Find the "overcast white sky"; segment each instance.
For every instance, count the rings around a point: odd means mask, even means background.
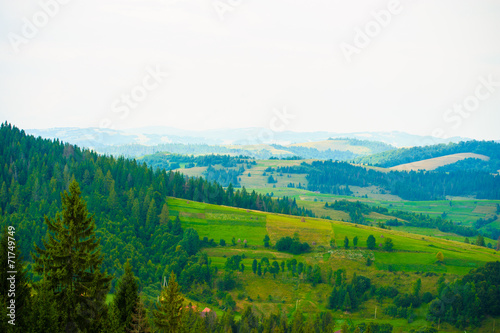
[[[63,5],[34,36],[23,35],[24,18],[44,20],[40,4],[53,1],[0,0],[0,118],[23,128],[76,127],[111,126],[118,129],[153,125],[193,129],[268,127],[276,109],[284,108],[295,116],[285,129],[297,131],[325,130],[339,132],[399,130],[421,135],[460,136],[482,139],[500,139],[500,2],[496,0],[401,0],[399,10],[371,41],[348,61],[341,50],[342,43],[354,44],[356,28],[377,27],[372,13],[387,9],[391,1],[383,0],[125,0],[73,0]],[[119,97],[134,90],[138,93],[150,67],[170,72],[170,76],[128,112],[113,112],[113,107],[123,106]],[[454,103],[463,104],[465,99],[473,111],[452,111]],[[10,40],[14,36],[25,38],[16,53]],[[489,77],[497,83],[486,87],[481,80]],[[215,7],[225,11],[222,19]]]

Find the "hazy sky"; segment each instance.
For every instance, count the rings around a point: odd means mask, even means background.
[[[325,130],[338,132],[399,130],[417,134],[433,134],[444,137],[457,135],[482,139],[500,139],[500,2],[496,0],[403,0],[399,1],[363,0],[356,1],[314,0],[48,0],[36,1],[0,0],[0,118],[23,128],[76,127],[114,127],[167,126],[190,129],[208,129],[234,127],[270,127],[277,111],[293,114],[278,128],[297,131]]]

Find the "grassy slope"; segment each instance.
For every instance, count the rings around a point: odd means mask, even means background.
[[[468,158],[473,158],[480,159],[486,161],[490,159],[489,157],[484,155],[472,153],[457,153],[459,154],[454,154],[423,160],[410,163],[402,164],[389,168],[389,170],[404,171],[408,171],[412,170],[416,171],[421,170],[433,170],[439,167],[446,165],[455,163],[458,161]]]
[[[251,304],[259,311],[266,313],[277,310],[285,310],[289,313],[293,312],[297,304],[306,313],[325,309],[327,296],[332,288],[325,284],[320,284],[315,288],[296,277],[291,277],[287,272],[278,274],[275,280],[269,273],[264,277],[258,277],[251,272],[251,264],[254,258],[259,259],[266,256],[272,260],[280,261],[294,257],[299,261],[313,265],[317,264],[321,266],[324,279],[329,266],[333,269],[346,268],[349,280],[354,272],[369,277],[376,286],[392,285],[403,291],[408,290],[413,282],[418,278],[422,278],[423,290],[434,292],[438,276],[426,277],[416,272],[426,272],[447,273],[447,278],[451,280],[488,261],[500,260],[500,256],[495,251],[466,244],[432,237],[426,237],[395,230],[391,231],[341,222],[307,218],[304,223],[297,217],[206,204],[172,198],[168,198],[168,203],[171,217],[180,215],[184,227],[194,227],[202,237],[214,238],[217,243],[222,237],[229,245],[233,236],[242,242],[235,245],[205,249],[215,266],[223,268],[227,257],[236,254],[245,254],[244,264],[246,268],[244,272],[238,274],[241,279],[241,285],[232,294],[240,310],[246,305]],[[262,240],[267,233],[270,237],[273,245],[279,237],[292,236],[296,231],[302,241],[306,241],[310,244],[316,243],[311,252],[298,256],[264,248]],[[360,311],[349,317],[356,321],[360,321],[372,315],[376,305],[379,309],[379,321],[389,320],[395,325],[405,327],[409,325],[404,321],[393,320],[382,315],[383,304],[376,304],[373,300],[364,304]],[[393,238],[396,252],[371,251],[366,249],[366,239],[370,233],[374,235],[380,244],[387,237]],[[338,245],[342,244],[346,235],[352,242],[353,236],[359,236],[358,249],[329,248],[329,239],[333,237]],[[445,264],[436,264],[436,254],[439,250],[444,254]],[[423,326],[423,309],[421,315],[412,327]],[[371,267],[365,266],[367,256],[375,260]],[[347,315],[337,312],[335,317],[340,319]],[[390,264],[397,272],[392,273],[387,270]],[[243,239],[248,240],[248,248],[243,247]],[[244,295],[244,299],[238,300],[238,294]],[[247,300],[247,295],[253,299],[252,304]]]
[[[263,176],[265,169],[269,167],[273,168],[299,165],[303,162],[310,163],[314,160],[257,160],[257,164],[250,169],[246,170],[241,176],[240,185],[249,188],[258,188],[267,187],[272,188],[273,185],[276,185],[276,188],[281,187],[285,187],[290,183],[295,183],[297,186],[300,182],[302,186],[307,186],[306,174],[284,174],[281,176],[276,172],[272,173],[268,172]],[[277,180],[276,184],[268,184],[267,181],[270,174]],[[249,172],[252,176],[248,176]]]
[[[327,194],[320,194],[305,190],[290,188],[255,188],[255,192],[264,194],[272,192],[276,196],[281,196],[285,195],[297,199],[298,204],[313,210],[318,216],[327,215],[326,212],[331,211],[323,208],[325,202],[330,202],[343,199],[363,202],[372,205],[377,205],[385,207],[391,210],[397,210],[428,214],[433,217],[440,216],[446,212],[447,218],[465,225],[470,225],[478,219],[490,217],[496,213],[496,205],[500,200],[484,200],[472,199],[452,200],[450,205],[450,200],[430,201],[410,201],[396,200],[391,196],[381,195],[379,200],[376,195],[372,195],[368,194],[369,198],[364,198],[348,196],[339,196]]]

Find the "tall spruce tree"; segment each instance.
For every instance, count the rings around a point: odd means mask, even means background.
[[[129,326],[132,319],[132,314],[137,304],[139,296],[138,295],[138,284],[134,275],[131,268],[130,260],[127,260],[124,266],[125,272],[119,281],[117,286],[117,290],[113,301],[118,309],[119,315],[120,325],[125,328]]]
[[[152,332],[147,319],[145,307],[142,301],[139,296],[136,306],[132,315],[132,319],[128,333],[147,333]]]
[[[58,309],[58,313],[63,324],[64,329],[69,332],[78,331],[100,331],[105,322],[107,311],[105,300],[112,277],[105,272],[101,272],[101,266],[103,259],[100,252],[100,244],[95,235],[95,223],[93,217],[89,215],[85,201],[80,197],[81,193],[78,183],[73,179],[69,187],[69,194],[66,190],[61,196],[62,204],[62,211],[52,220],[45,216],[45,222],[48,228],[46,237],[43,241],[43,249],[35,244],[36,254],[32,254],[35,260],[34,271],[40,274],[44,274],[50,289],[54,294]]]
[[[176,333],[180,331],[181,327],[182,308],[183,298],[179,290],[179,286],[176,280],[176,276],[172,270],[167,286],[163,288],[159,297],[156,308],[153,312],[153,319],[155,326],[163,332],[168,333]]]

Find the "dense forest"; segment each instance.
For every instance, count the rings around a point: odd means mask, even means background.
[[[486,172],[494,173],[498,173],[500,165],[479,159],[475,158],[469,158],[462,160],[443,166],[437,168],[433,171],[440,172],[454,172],[464,170],[470,170]]]
[[[243,313],[238,323],[233,313],[235,302],[227,292],[235,287],[237,281],[231,271],[240,269],[239,256],[229,257],[226,263],[226,271],[221,277],[211,265],[206,254],[198,252],[200,246],[211,246],[201,242],[196,232],[192,229],[183,230],[178,220],[160,224],[161,230],[153,236],[160,241],[163,248],[151,247],[150,257],[158,251],[162,254],[161,264],[170,275],[168,282],[151,290],[144,289],[144,281],[136,279],[132,266],[135,258],[132,254],[123,265],[123,271],[113,292],[115,296],[110,304],[105,303],[114,276],[104,269],[104,258],[109,256],[100,243],[102,239],[96,231],[95,215],[90,214],[77,182],[73,180],[61,197],[62,208],[53,220],[45,215],[44,222],[48,229],[46,236],[34,243],[33,262],[28,264],[28,275],[25,269],[23,260],[15,241],[19,229],[10,225],[4,227],[0,236],[0,264],[16,272],[1,270],[0,275],[0,315],[11,320],[1,320],[0,325],[1,332],[52,332],[150,332],[150,322],[162,332],[236,332],[254,329],[269,332],[280,326],[283,332],[302,332],[305,326],[309,332],[334,328],[333,316],[324,312],[306,320],[300,311],[296,311],[290,324],[283,312],[265,317],[257,316],[249,306]],[[227,312],[219,319],[210,313],[199,314],[195,308],[183,305],[183,295],[186,291],[192,299],[202,299],[208,303],[218,305]],[[319,268],[298,263],[299,271],[314,285],[322,281]],[[271,266],[266,257],[258,265],[258,274],[262,276],[262,268],[274,276],[284,270],[285,261],[280,266],[275,260]],[[148,300],[144,296],[149,290],[152,294]],[[196,292],[189,292],[192,286],[197,286]],[[291,262],[286,264],[290,272],[292,266]],[[157,296],[154,307],[150,302]],[[214,294],[213,285],[218,289]],[[181,276],[178,283],[176,276]]]
[[[247,156],[216,155],[212,154],[196,156],[192,155],[186,155],[162,153],[155,153],[157,154],[147,155],[138,160],[145,163],[154,169],[172,170],[180,168],[183,163],[184,168],[197,167],[205,167],[219,165],[225,168],[234,168],[240,165],[247,165],[247,169],[256,164],[256,161]]]
[[[484,267],[478,268],[473,270],[462,279],[448,282],[443,278],[438,281],[438,289],[439,297],[430,303],[427,319],[436,322],[448,322],[460,329],[470,326],[477,326],[483,317],[489,315],[496,315],[500,314],[500,261],[487,263]]]
[[[146,262],[145,266],[135,272],[146,285],[159,281],[165,270],[166,255],[174,244],[182,240],[182,234],[179,230],[172,235],[174,242],[162,241],[154,235],[164,233],[168,225],[163,222],[171,220],[165,198],[171,196],[197,201],[287,214],[313,216],[312,212],[297,206],[296,202],[287,198],[277,199],[247,191],[243,188],[235,191],[230,184],[226,190],[219,184],[199,178],[189,178],[179,173],[158,171],[132,160],[104,156],[70,145],[25,135],[24,131],[5,123],[0,127],[0,153],[2,164],[0,171],[0,201],[1,223],[14,226],[18,229],[18,236],[22,239],[21,250],[23,257],[29,260],[32,244],[42,238],[46,231],[42,216],[54,217],[61,203],[60,193],[68,188],[74,178],[80,183],[82,194],[95,218],[104,251],[109,254],[104,260],[103,265],[110,273],[119,275],[126,260],[133,257],[133,267],[139,267],[138,262]],[[174,270],[179,276],[185,262]],[[156,254],[150,257],[150,249]]]
[[[465,167],[469,170],[484,171],[493,173],[497,173],[500,168],[500,143],[492,141],[479,141],[474,140],[457,143],[442,144],[420,147],[404,148],[398,149],[358,158],[355,162],[387,168],[398,165],[452,154],[463,153],[473,153],[485,155],[490,157],[490,161],[477,163],[476,161],[458,162],[460,166]]]
[[[476,171],[459,171],[447,173],[434,172],[394,171],[386,173],[353,165],[345,162],[321,161],[314,161],[310,164],[304,162],[299,166],[280,169],[280,172],[297,173],[307,173],[308,189],[312,191],[319,191],[323,193],[333,193],[332,190],[341,186],[359,186],[364,187],[372,185],[378,186],[406,200],[432,200],[443,199],[447,196],[474,196],[479,199],[500,199],[500,178],[486,172]]]
[[[235,187],[239,187],[239,176],[247,169],[251,169],[257,162],[248,156],[212,155],[214,154],[196,156],[190,155],[169,154],[163,153],[156,153],[156,154],[144,156],[139,160],[156,170],[173,170],[182,168],[207,167],[203,174],[206,180],[210,182],[216,182],[224,187],[228,187],[230,183]]]

